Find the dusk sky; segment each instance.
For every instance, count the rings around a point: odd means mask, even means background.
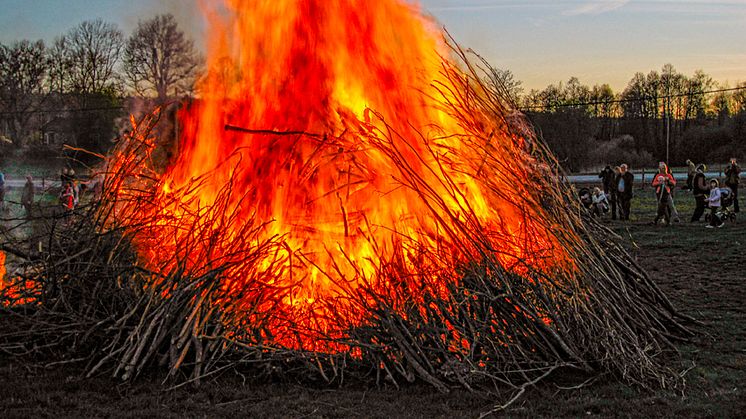
[[[490,61],[494,66],[511,70],[527,89],[538,88],[576,76],[585,84],[608,83],[616,90],[622,90],[634,73],[660,69],[666,63],[672,63],[678,71],[689,75],[700,68],[721,82],[728,81],[732,87],[737,81],[746,81],[746,0],[707,1],[703,0],[622,0],[591,1],[573,0],[420,0],[421,8],[434,16],[463,46],[472,48]],[[82,21],[99,17],[115,23],[128,34],[140,20],[156,13],[170,12],[198,39],[204,27],[195,0],[0,0],[0,42],[8,43],[18,39],[42,39],[48,42]]]

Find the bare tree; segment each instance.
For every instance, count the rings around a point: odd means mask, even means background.
[[[10,134],[14,143],[18,143],[25,136],[28,123],[36,108],[43,102],[43,85],[48,66],[44,45],[42,41],[32,42],[25,40],[13,44],[12,46],[0,45],[0,106]]]
[[[47,49],[47,55],[49,62],[49,68],[47,78],[47,87],[50,92],[61,94],[67,92],[69,85],[69,75],[73,64],[70,55],[67,39],[64,35],[56,38],[52,46]]]
[[[515,105],[519,104],[524,90],[522,86],[522,81],[516,79],[513,73],[509,70],[505,70],[489,66],[488,67],[488,82],[499,91],[506,93],[513,103]]]
[[[123,35],[116,25],[98,20],[86,21],[71,30],[62,39],[65,49],[66,64],[69,66],[66,85],[70,91],[81,93],[97,93],[117,90],[117,79],[115,71],[117,64],[120,59],[124,43]]]
[[[177,96],[179,91],[186,92],[191,90],[196,72],[200,62],[200,58],[194,47],[193,41],[187,38],[179,28],[175,19],[171,13],[157,16],[150,20],[140,21],[137,28],[128,41],[124,53],[124,71],[127,84],[139,94],[143,96],[154,93],[160,103],[165,102],[169,96]]]

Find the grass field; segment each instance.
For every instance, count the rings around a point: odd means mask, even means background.
[[[598,377],[594,382],[577,389],[561,389],[562,377],[556,377],[533,388],[503,413],[513,417],[568,417],[591,416],[655,417],[743,417],[746,411],[746,221],[714,230],[704,228],[704,223],[688,224],[693,207],[692,196],[679,192],[677,206],[684,222],[667,227],[648,225],[654,216],[655,202],[649,189],[638,192],[633,202],[633,217],[630,223],[604,221],[623,237],[626,245],[681,311],[700,320],[705,325],[694,327],[699,333],[691,342],[679,345],[680,361],[669,361],[670,366],[685,373],[686,387],[683,392],[649,391],[630,387],[607,376]],[[164,389],[156,379],[143,380],[132,386],[124,386],[108,378],[83,379],[75,366],[26,367],[5,356],[0,359],[0,417],[64,417],[117,416],[188,417],[472,417],[491,408],[495,402],[459,389],[444,395],[425,385],[412,385],[398,390],[386,387],[367,388],[354,384],[339,388],[324,388],[286,382],[260,383],[235,375],[226,375],[205,383],[199,388]]]

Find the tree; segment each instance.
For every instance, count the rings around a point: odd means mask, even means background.
[[[140,21],[137,28],[128,40],[124,52],[124,70],[127,84],[140,95],[155,93],[159,103],[165,102],[170,95],[178,95],[178,91],[185,92],[190,91],[194,81],[195,74],[200,62],[200,58],[195,49],[193,41],[187,38],[184,33],[179,29],[176,21],[171,14],[165,14],[146,21]]]
[[[513,73],[509,70],[505,70],[489,66],[488,67],[488,82],[499,92],[506,93],[516,107],[519,102],[523,93],[522,81],[516,79]]]
[[[119,86],[115,70],[120,58],[124,43],[123,35],[116,25],[98,20],[87,21],[70,30],[67,35],[62,38],[60,47],[64,53],[65,64],[68,68],[67,79],[64,83],[68,90],[77,93],[100,93],[117,91]]]
[[[49,68],[47,78],[47,87],[49,91],[60,94],[66,92],[69,87],[69,76],[72,65],[72,61],[69,56],[70,54],[66,37],[62,36],[56,38],[52,46],[48,48],[47,55],[49,62]]]
[[[28,122],[34,113],[34,109],[44,101],[42,96],[44,80],[48,67],[48,61],[45,54],[45,47],[42,41],[32,42],[25,40],[13,44],[12,46],[0,45],[0,102],[13,142],[18,144],[25,135]]]

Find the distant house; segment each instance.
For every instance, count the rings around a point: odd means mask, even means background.
[[[74,130],[70,119],[57,116],[54,116],[47,122],[40,126],[39,131],[39,138],[44,144],[53,148],[61,147],[64,144],[69,144],[74,145],[76,140],[73,134]]]

